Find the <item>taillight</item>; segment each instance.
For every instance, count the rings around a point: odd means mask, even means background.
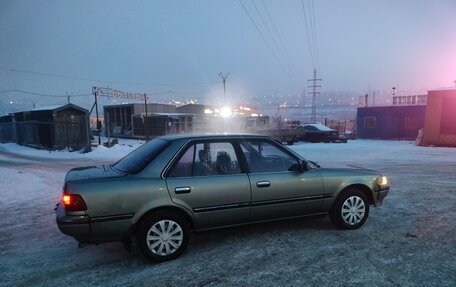
[[[83,211],[87,210],[87,206],[81,195],[75,194],[63,194],[62,199],[66,211]]]

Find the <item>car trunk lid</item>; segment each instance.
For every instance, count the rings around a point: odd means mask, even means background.
[[[91,166],[75,168],[71,169],[67,174],[65,178],[65,183],[71,181],[88,180],[95,179],[106,178],[121,177],[127,174],[124,172],[118,171],[114,169],[109,165],[102,165],[100,166]]]

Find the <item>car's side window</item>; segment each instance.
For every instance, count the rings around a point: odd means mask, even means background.
[[[318,129],[312,126],[305,126],[305,130],[310,131],[315,131]]]
[[[187,177],[192,175],[193,163],[195,155],[195,146],[191,145],[186,151],[179,160],[173,167],[170,171],[168,175],[168,177]]]
[[[233,145],[228,142],[208,142],[206,143],[198,143],[190,146],[184,154],[178,161],[171,170],[168,175],[170,177],[207,176],[212,175],[220,175],[241,173],[241,169]]]
[[[251,173],[272,172],[291,171],[299,169],[299,163],[297,159],[291,156],[274,145],[268,142],[264,141],[245,141],[241,143],[241,148],[244,154]]]

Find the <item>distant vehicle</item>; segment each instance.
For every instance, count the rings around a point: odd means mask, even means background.
[[[367,221],[370,205],[379,206],[389,191],[389,179],[379,172],[369,170],[324,168],[302,157],[276,141],[265,136],[245,135],[190,135],[186,136],[169,136],[157,138],[143,145],[112,165],[76,168],[69,171],[65,178],[62,197],[55,209],[57,225],[62,232],[73,237],[82,244],[121,241],[129,247],[134,237],[144,257],[154,261],[164,261],[176,258],[186,249],[191,232],[272,220],[320,214],[328,214],[334,225],[342,229],[357,229]]]
[[[334,142],[339,142],[346,143],[347,139],[339,134],[339,132],[324,125],[320,124],[306,124],[298,126],[296,129],[298,136],[295,141],[318,142],[323,142],[327,143]]]
[[[296,132],[301,132],[295,129],[275,129],[273,130],[264,130],[258,131],[258,134],[267,136],[272,138],[282,143],[285,143],[289,145],[293,145],[297,140],[300,135]]]

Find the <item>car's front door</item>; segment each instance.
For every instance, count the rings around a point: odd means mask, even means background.
[[[301,171],[299,167],[299,162],[297,158],[271,141],[263,140],[254,140],[250,141],[242,141],[241,148],[248,164],[252,193],[252,202],[251,221],[266,220],[276,218],[298,216],[318,212],[321,208],[323,196],[323,182],[321,176],[317,170]]]
[[[173,201],[192,211],[198,228],[208,228],[242,223],[248,220],[250,212],[250,201],[251,197],[250,184],[247,174],[242,171],[233,144],[227,141],[222,142],[196,142],[190,145],[167,173],[167,187]]]

